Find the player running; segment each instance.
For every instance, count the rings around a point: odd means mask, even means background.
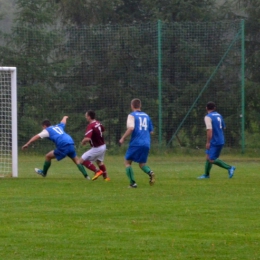
[[[95,173],[94,177],[92,179],[93,181],[97,179],[99,176],[103,175],[103,179],[106,181],[110,181],[110,179],[107,174],[105,164],[103,163],[106,150],[106,145],[104,140],[103,133],[105,130],[103,126],[100,122],[95,119],[95,112],[90,110],[88,111],[87,111],[85,115],[86,119],[89,123],[86,130],[84,139],[82,140],[81,144],[84,145],[88,142],[89,142],[92,148],[83,154],[80,159],[80,163]],[[93,163],[95,161],[99,168],[99,169],[96,168]]]
[[[121,145],[130,134],[131,136],[130,144],[125,156],[125,160],[126,174],[130,180],[130,184],[129,188],[137,188],[137,185],[135,181],[134,174],[132,167],[131,168],[132,161],[139,163],[139,167],[148,175],[150,179],[149,182],[152,186],[155,182],[155,174],[146,164],[150,148],[150,135],[153,131],[153,127],[152,122],[149,116],[145,113],[141,111],[141,103],[140,99],[133,99],[131,102],[131,108],[133,112],[128,115],[127,122],[127,130],[119,141]]]
[[[218,158],[220,154],[224,144],[224,136],[223,129],[225,129],[225,124],[223,118],[220,114],[215,111],[216,107],[214,103],[212,102],[208,102],[206,106],[207,114],[204,119],[206,125],[207,133],[206,154],[205,173],[202,175],[198,177],[198,179],[202,179],[209,178],[210,176],[210,171],[212,167],[212,164],[214,164],[227,170],[228,170],[229,178],[233,178],[234,172],[236,168],[227,164],[219,159]]]
[[[35,168],[35,172],[43,177],[46,177],[48,170],[51,165],[51,160],[55,158],[59,161],[67,156],[71,158],[85,178],[90,179],[84,167],[80,163],[75,151],[74,142],[70,135],[69,135],[64,131],[68,116],[64,116],[60,123],[56,125],[51,125],[50,120],[44,120],[42,123],[42,128],[43,128],[42,132],[32,137],[21,149],[24,150],[33,142],[41,138],[47,138],[54,142],[56,146],[56,149],[47,153],[45,157],[45,161],[43,166],[43,170]]]

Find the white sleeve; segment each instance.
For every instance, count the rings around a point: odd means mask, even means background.
[[[205,115],[204,122],[205,120],[206,129],[212,129],[212,119],[210,117],[206,116]]]
[[[135,126],[135,123],[134,116],[130,115],[128,115],[127,122],[127,129],[131,127],[132,128],[136,127]]]
[[[49,133],[45,128],[41,133],[37,134],[42,138],[46,138],[49,137]]]

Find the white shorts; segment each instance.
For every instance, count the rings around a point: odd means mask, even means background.
[[[98,147],[93,147],[82,155],[81,158],[85,161],[87,160],[93,162],[98,160],[102,162],[104,161],[104,158],[106,150],[106,144],[103,145]]]

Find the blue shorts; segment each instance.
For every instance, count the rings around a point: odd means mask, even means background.
[[[223,145],[219,145],[215,146],[214,145],[210,145],[210,149],[206,150],[206,154],[207,154],[210,160],[214,160],[218,158],[220,155],[221,151],[223,147]]]
[[[139,163],[146,163],[147,161],[148,156],[149,152],[150,149],[147,147],[140,147],[136,146],[132,147],[130,146],[126,152],[125,159],[128,160],[133,161]]]
[[[57,147],[54,151],[55,159],[56,157],[57,161],[59,161],[63,159],[67,156],[73,159],[76,157],[76,153],[74,145],[70,144],[71,145],[67,145],[62,147]]]

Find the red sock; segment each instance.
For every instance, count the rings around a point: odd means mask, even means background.
[[[106,179],[107,178],[107,174],[105,165],[103,165],[105,164],[101,165],[100,164],[99,169],[103,171],[103,178]]]
[[[88,169],[94,172],[96,172],[97,169],[96,168],[90,161],[87,160],[83,162],[83,165]]]

